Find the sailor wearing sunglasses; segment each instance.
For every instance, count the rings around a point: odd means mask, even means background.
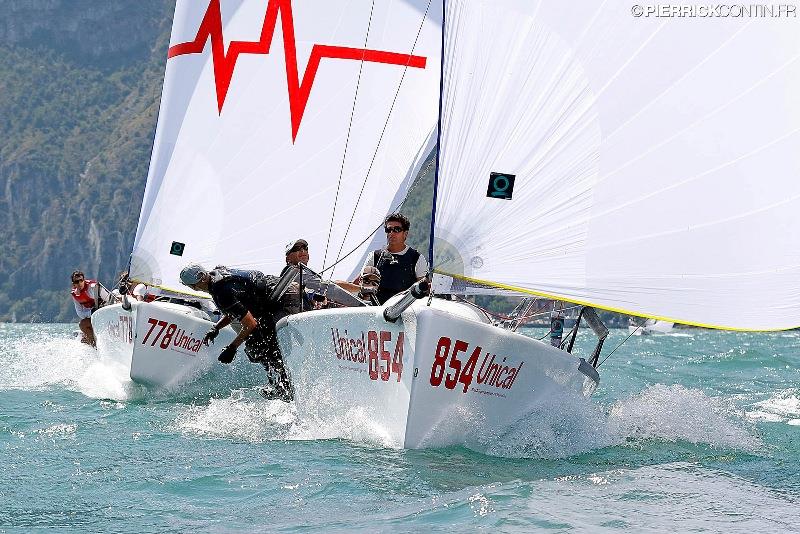
[[[387,236],[387,244],[384,248],[374,251],[368,255],[361,272],[369,271],[368,267],[376,267],[380,273],[380,281],[377,291],[377,299],[383,305],[390,297],[407,289],[413,284],[426,276],[428,269],[428,263],[426,259],[419,251],[406,245],[410,224],[408,218],[399,213],[394,213],[386,217],[384,224],[384,230]]]

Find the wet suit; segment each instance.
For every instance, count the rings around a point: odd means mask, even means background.
[[[256,271],[229,269],[220,269],[211,272],[212,278],[209,291],[216,306],[224,314],[241,321],[249,310],[257,322],[257,326],[245,340],[245,352],[252,363],[259,363],[265,367],[270,384],[281,397],[291,401],[292,395],[291,385],[282,358],[275,327],[275,314],[280,310],[280,304],[269,300],[269,294],[279,279]]]

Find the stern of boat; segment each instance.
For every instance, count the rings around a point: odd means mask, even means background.
[[[92,323],[97,337],[98,351],[101,357],[129,368],[130,377],[133,381],[150,387],[169,388],[189,382],[208,371],[215,360],[215,354],[234,339],[236,333],[229,327],[222,330],[211,348],[203,345],[201,341],[213,324],[205,312],[190,306],[166,302],[154,302],[150,303],[134,301],[130,303],[130,310],[125,310],[121,304],[109,305],[92,314]]]

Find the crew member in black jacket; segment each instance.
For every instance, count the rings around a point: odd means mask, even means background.
[[[276,335],[274,314],[279,310],[280,304],[270,300],[269,295],[278,279],[258,271],[229,269],[220,266],[209,272],[199,264],[189,264],[180,273],[181,282],[194,290],[208,292],[223,316],[205,336],[204,343],[213,342],[220,329],[228,325],[234,319],[240,322],[242,327],[235,339],[222,352],[217,359],[221,362],[227,364],[232,362],[239,346],[244,343],[246,353],[251,362],[259,363],[265,367],[271,387],[261,392],[266,397],[289,401],[293,398],[291,386],[282,358]]]
[[[386,217],[384,224],[384,230],[387,236],[387,244],[384,248],[376,250],[369,254],[361,271],[363,273],[367,267],[375,266],[380,271],[380,281],[377,291],[377,299],[383,305],[390,297],[407,289],[417,281],[426,277],[428,269],[428,263],[425,257],[417,250],[406,245],[410,224],[408,218],[399,213],[394,213]],[[357,279],[355,283],[361,282]]]

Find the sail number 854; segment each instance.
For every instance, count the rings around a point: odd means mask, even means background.
[[[469,346],[467,342],[460,340],[453,341],[448,337],[442,336],[438,342],[430,377],[430,384],[435,387],[439,386],[444,379],[444,384],[447,389],[455,389],[458,384],[463,384],[463,393],[467,392],[472,381],[475,368],[482,349],[479,345],[472,351],[471,355],[467,356]],[[466,360],[459,359],[460,353]]]

